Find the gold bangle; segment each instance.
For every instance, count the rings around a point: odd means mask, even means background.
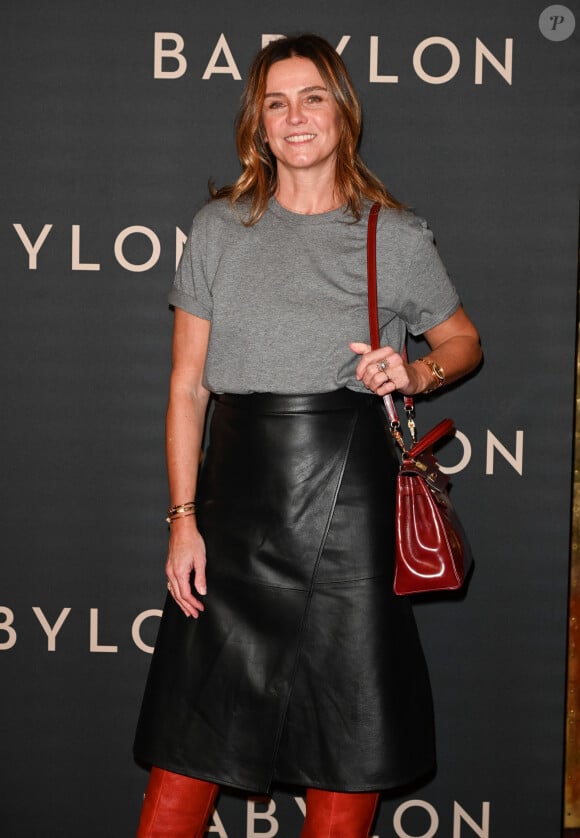
[[[166,514],[170,516],[180,512],[191,511],[195,511],[195,501],[190,501],[185,503],[172,506],[171,505],[168,509]]]
[[[195,501],[191,501],[184,503],[168,507],[167,513],[166,522],[170,524],[174,520],[180,517],[188,517],[196,514],[196,510]]]
[[[189,511],[191,512],[178,513],[173,515],[167,516],[165,520],[169,524],[181,518],[189,517],[195,515],[195,511]]]
[[[445,384],[445,373],[442,367],[436,362],[426,358],[419,358],[417,360],[425,364],[430,370],[434,383],[431,387],[423,391],[424,394],[429,394]]]

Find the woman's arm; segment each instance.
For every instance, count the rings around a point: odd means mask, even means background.
[[[381,396],[396,390],[406,395],[414,395],[433,389],[436,381],[428,364],[418,360],[408,365],[392,347],[386,346],[373,351],[367,343],[350,343],[351,350],[362,356],[357,368],[357,377],[371,390]],[[437,326],[423,333],[432,351],[424,359],[436,363],[444,371],[445,385],[459,379],[475,368],[481,360],[482,354],[477,330],[461,306],[454,314]],[[383,361],[387,364],[384,371],[376,365]]]
[[[170,388],[166,424],[166,456],[171,506],[186,503],[195,499],[196,486],[205,417],[210,392],[202,384],[210,331],[210,322],[175,308]],[[170,536],[166,572],[173,597],[186,616],[198,617],[204,609],[203,602],[192,594],[190,576],[193,569],[196,593],[206,594],[205,566],[206,562],[204,542],[197,528],[196,516],[176,518],[170,525]]]

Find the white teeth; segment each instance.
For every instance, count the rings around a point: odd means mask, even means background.
[[[287,142],[295,143],[304,142],[313,139],[317,135],[313,134],[304,134],[300,135],[295,135],[289,136],[285,138]]]

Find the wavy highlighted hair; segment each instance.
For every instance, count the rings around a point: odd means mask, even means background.
[[[357,221],[362,216],[362,200],[378,201],[384,207],[399,208],[403,207],[364,164],[358,152],[362,123],[361,106],[343,61],[336,51],[325,39],[313,34],[303,34],[282,38],[269,43],[256,56],[251,66],[236,123],[236,138],[238,155],[242,166],[242,172],[236,183],[210,191],[213,198],[228,198],[232,205],[243,198],[250,202],[250,212],[246,223],[249,227],[259,221],[266,209],[268,201],[275,192],[277,185],[276,161],[266,141],[262,123],[262,112],[266,91],[267,72],[274,63],[296,56],[312,60],[339,109],[341,125],[337,154],[335,187]]]

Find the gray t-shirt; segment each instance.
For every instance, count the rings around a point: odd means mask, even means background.
[[[301,215],[286,210],[273,198],[258,224],[246,228],[242,223],[244,207],[221,200],[211,202],[196,214],[169,297],[170,304],[212,322],[204,379],[205,387],[216,393],[266,392],[292,394],[324,392],[344,387],[365,392],[364,385],[356,381],[355,372],[359,357],[349,349],[349,341],[370,342],[367,307],[366,240],[369,203],[358,223],[342,209],[316,215]],[[415,336],[445,321],[457,308],[460,301],[433,244],[433,238],[425,222],[406,211],[380,210],[377,231],[378,302],[382,344],[401,350],[406,327]]]

